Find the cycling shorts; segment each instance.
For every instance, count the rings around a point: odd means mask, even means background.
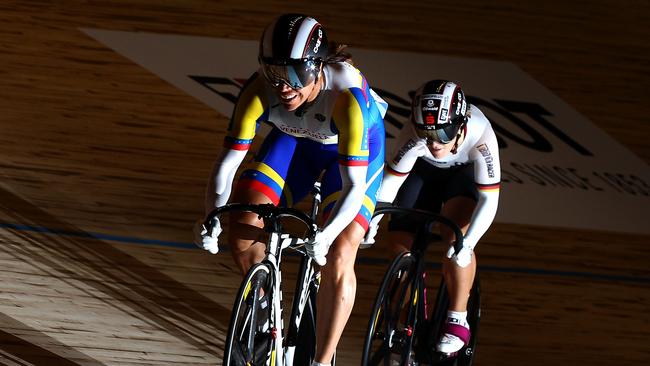
[[[420,209],[439,214],[443,203],[454,197],[462,196],[478,201],[478,191],[475,184],[473,164],[464,165],[447,168],[438,168],[422,159],[417,159],[415,165],[400,189],[393,203],[400,207]],[[395,214],[391,216],[388,227],[389,231],[403,231],[414,232],[419,224],[419,220],[414,220],[412,216]]]
[[[241,175],[236,190],[249,189],[260,192],[270,199],[274,204],[290,207],[299,202],[308,195],[315,181],[321,177],[321,187],[323,215],[326,220],[338,199],[343,186],[339,168],[338,144],[324,144],[305,138],[289,135],[274,127],[264,141],[253,161]],[[384,149],[383,138],[369,138],[369,155],[365,197],[361,208],[354,219],[366,229],[375,207],[377,192],[381,182],[384,159]]]

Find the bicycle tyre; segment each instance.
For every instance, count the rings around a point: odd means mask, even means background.
[[[316,316],[317,309],[316,309],[318,286],[312,284],[309,297],[310,299],[305,306],[303,318],[301,322],[298,334],[298,341],[294,357],[293,365],[296,366],[311,365],[315,358],[316,350]],[[331,366],[336,366],[336,351],[331,359]]]
[[[416,290],[413,279],[417,272],[415,259],[410,252],[405,252],[395,258],[385,275],[374,302],[365,338],[362,359],[362,366],[388,365],[393,354],[399,354],[403,365],[405,355],[410,358],[411,350],[400,349],[404,343],[412,345],[410,341],[404,341],[406,325],[399,327],[400,317],[406,302],[410,302],[415,305],[412,299]],[[411,324],[411,334],[405,336],[410,339],[415,336],[415,328]],[[393,305],[393,299],[398,299]]]
[[[316,287],[312,286],[310,290],[309,299],[305,305],[304,313],[303,313],[298,332],[298,339],[295,352],[293,366],[307,365],[311,365],[314,359],[316,350]]]
[[[266,329],[260,328],[260,323],[272,322],[271,302],[273,285],[270,266],[264,263],[259,263],[250,268],[240,287],[233,308],[225,345],[223,366],[247,366],[266,365],[269,358],[275,346],[271,328],[267,324]],[[260,294],[262,290],[264,294],[261,303],[259,297],[253,295]],[[265,300],[267,307],[262,307]]]

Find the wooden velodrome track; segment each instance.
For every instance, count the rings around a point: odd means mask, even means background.
[[[478,1],[452,3],[388,1],[366,2],[333,0],[310,5],[277,1],[114,1],[107,2],[3,1],[0,5],[0,249],[0,365],[212,365],[220,362],[231,303],[240,278],[228,254],[214,256],[191,246],[191,223],[201,215],[204,185],[228,119],[81,32],[80,27],[256,40],[266,23],[278,13],[293,11],[309,13],[325,24],[331,39],[364,48],[433,53],[512,61],[647,162],[650,158],[647,93],[649,61],[648,2],[624,1],[541,2],[535,5],[510,0],[488,5]],[[476,365],[584,365],[647,364],[650,360],[650,322],[649,253],[647,236],[495,224],[479,246],[484,302]],[[379,249],[360,252],[358,300],[338,351],[341,365],[357,365],[369,307],[385,266]],[[287,264],[286,273],[290,279],[292,265]]]

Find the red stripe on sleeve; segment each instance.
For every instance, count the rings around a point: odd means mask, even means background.
[[[500,188],[500,183],[497,183],[493,184],[477,184],[479,190],[484,191],[490,191],[499,190]]]
[[[345,160],[339,159],[339,164],[345,166],[368,166],[368,161],[364,160],[363,161],[355,160]]]
[[[400,176],[400,177],[408,175],[410,172],[411,171],[403,173],[395,170],[392,167],[388,166],[387,167],[387,171],[388,173],[396,176]]]

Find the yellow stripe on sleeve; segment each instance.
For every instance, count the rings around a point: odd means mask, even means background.
[[[366,133],[363,114],[360,106],[357,100],[350,90],[344,90],[338,97],[333,110],[333,118],[339,133],[339,137],[338,148],[339,154],[347,156],[368,156],[369,153],[366,146],[365,150],[363,138]]]
[[[263,81],[259,75],[251,83],[247,85],[240,95],[236,105],[229,135],[230,137],[249,140],[254,138],[257,124],[257,120],[264,112],[264,106],[268,104],[263,87]]]

